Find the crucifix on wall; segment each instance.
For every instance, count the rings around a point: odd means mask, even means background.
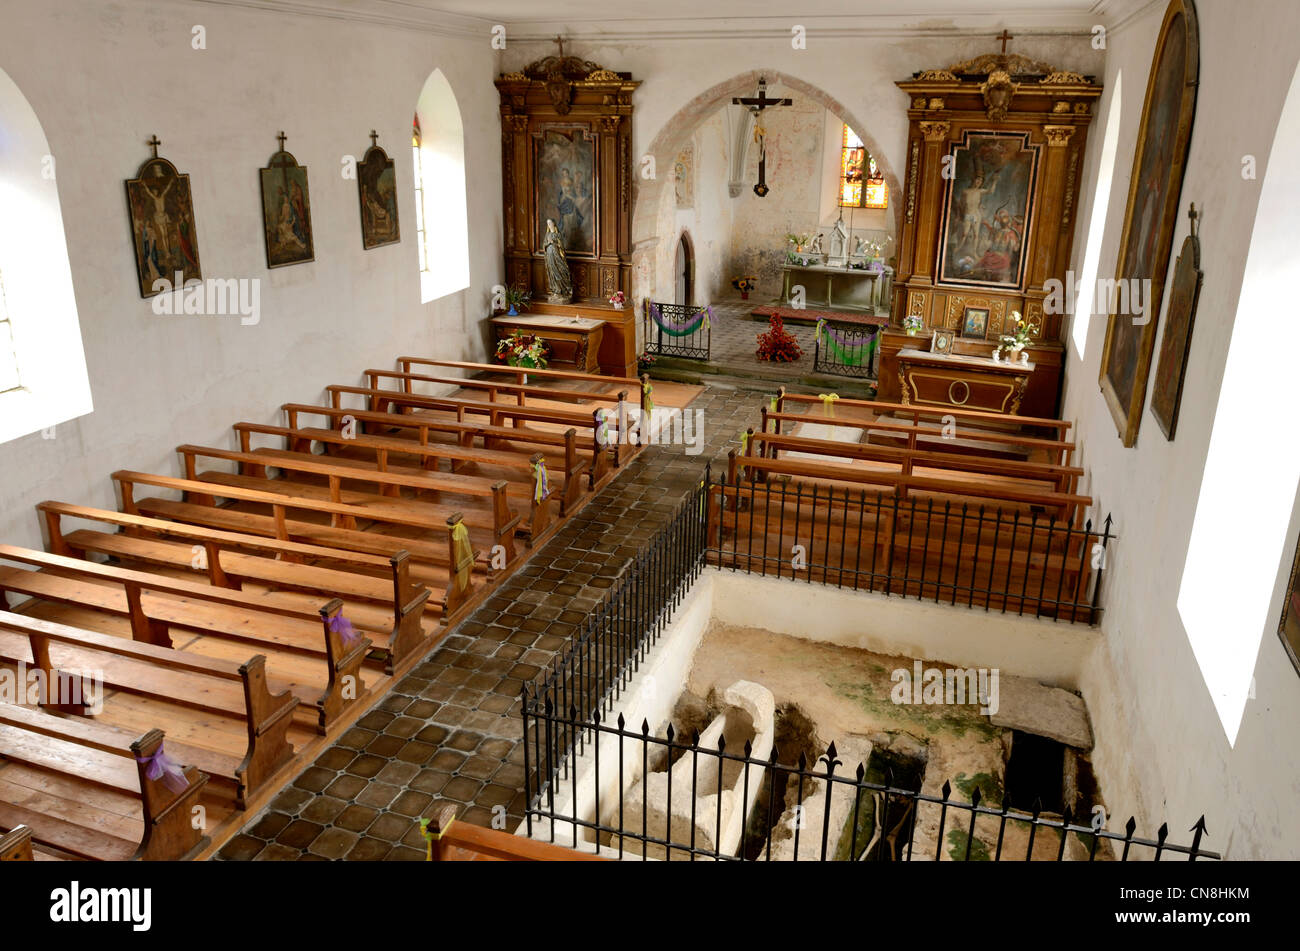
[[[753,136],[759,147],[758,180],[753,189],[758,197],[764,197],[770,192],[765,179],[766,167],[766,152],[765,147],[766,131],[763,124],[763,110],[772,107],[793,105],[791,98],[768,98],[766,94],[766,78],[760,78],[758,84],[758,95],[754,97],[736,97],[732,99],[733,104],[742,105],[754,116],[755,122]]]

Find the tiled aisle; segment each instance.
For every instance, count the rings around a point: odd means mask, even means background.
[[[707,459],[723,460],[745,426],[756,423],[760,403],[752,393],[707,388],[689,408],[704,410],[705,452],[688,457],[681,446],[650,446],[569,522],[477,611],[453,631],[433,653],[275,799],[267,809],[219,852],[219,860],[424,859],[424,847],[418,822],[440,799],[465,803],[461,819],[490,825],[494,807],[505,807],[510,830],[523,818],[521,723],[518,711],[523,683],[535,680],[573,635],[584,618],[701,476]]]

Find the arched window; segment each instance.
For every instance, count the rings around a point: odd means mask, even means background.
[[[1077,298],[1072,320],[1071,334],[1078,356],[1082,361],[1086,348],[1089,320],[1093,312],[1102,240],[1104,235],[1116,157],[1122,98],[1122,69],[1110,89],[1110,101],[1087,235],[1085,252]]]
[[[417,226],[422,301],[427,302],[465,288],[469,286],[469,245],[463,126],[460,111],[450,84],[440,70],[434,70],[425,83],[417,103],[412,135]]]
[[[39,120],[17,85],[0,69],[0,237],[0,401],[0,443],[60,424],[93,411],[57,184],[57,167]]]
[[[843,124],[839,181],[839,206],[884,209],[888,207],[888,191],[883,174],[878,168],[875,159],[867,152],[861,139],[847,124]]]
[[[1294,359],[1300,344],[1300,322],[1287,318],[1300,270],[1294,249],[1295,209],[1300,206],[1300,178],[1295,175],[1293,158],[1300,150],[1300,71],[1296,70],[1276,129],[1258,201],[1177,604],[1192,650],[1230,744],[1234,744],[1244,713],[1264,631],[1277,625],[1277,616],[1269,617],[1279,570],[1289,569],[1291,559],[1284,555],[1290,517],[1300,479],[1300,440],[1294,438]]]
[[[419,258],[419,268],[422,273],[428,271],[428,252],[426,242],[424,193],[421,148],[422,139],[418,113],[413,118],[412,139],[413,161],[413,174],[416,214],[416,240]]]

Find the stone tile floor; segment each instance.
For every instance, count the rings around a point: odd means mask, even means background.
[[[538,678],[646,542],[703,476],[706,460],[722,461],[744,427],[756,423],[760,404],[752,392],[707,387],[690,408],[704,410],[705,452],[688,457],[681,446],[651,446],[639,455],[470,617],[456,626],[432,653],[294,781],[218,853],[218,860],[423,860],[425,844],[417,821],[444,799],[463,804],[461,819],[487,826],[505,810],[505,828],[513,830],[524,815],[522,729],[519,710],[522,685]]]

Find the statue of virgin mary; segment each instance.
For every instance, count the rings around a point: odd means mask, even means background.
[[[571,303],[573,292],[571,278],[560,233],[553,219],[547,219],[547,230],[543,246],[547,283],[548,303]]]

